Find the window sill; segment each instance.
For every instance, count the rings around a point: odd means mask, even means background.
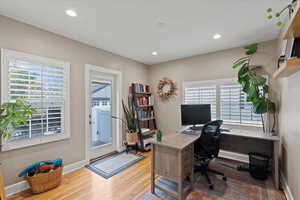
[[[2,152],[29,147],[47,143],[58,141],[70,138],[70,134],[68,134],[64,133],[66,134],[61,134],[44,136],[31,139],[27,139],[12,141],[7,141],[7,140],[2,142],[1,150]]]

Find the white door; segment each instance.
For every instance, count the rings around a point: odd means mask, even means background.
[[[117,126],[118,124],[116,120],[111,118],[113,116],[117,116],[117,84],[117,76],[113,74],[103,72],[94,68],[89,68],[88,75],[88,93],[87,91],[88,99],[88,126],[87,143],[88,147],[87,151],[88,155],[88,159],[92,159],[108,154],[117,150]]]

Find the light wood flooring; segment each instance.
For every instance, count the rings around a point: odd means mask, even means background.
[[[9,198],[9,200],[128,200],[132,199],[150,187],[150,173],[151,153],[143,153],[146,159],[144,159],[133,166],[108,179],[105,179],[89,170],[90,169],[83,168],[70,173],[63,176],[62,184],[57,188],[47,192],[40,194],[36,195],[32,195],[30,191],[26,191]]]
[[[63,176],[62,184],[57,188],[47,192],[38,195],[34,195],[29,191],[25,191],[8,199],[11,200],[131,200],[138,195],[142,193],[150,188],[150,175],[151,157],[151,153],[143,153],[145,159],[139,162],[133,166],[108,179],[105,179],[89,170],[90,169],[83,168],[70,173]],[[282,200],[286,200],[283,194],[282,195]]]

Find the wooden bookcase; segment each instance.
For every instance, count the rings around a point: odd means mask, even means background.
[[[138,121],[138,127],[139,145],[139,149],[144,152],[150,150],[146,150],[144,141],[147,139],[152,138],[155,134],[157,130],[156,122],[153,103],[153,97],[150,88],[150,86],[142,84],[136,83],[132,83],[130,89],[130,94],[135,110],[136,114],[136,118]],[[146,127],[147,131],[144,131]]]

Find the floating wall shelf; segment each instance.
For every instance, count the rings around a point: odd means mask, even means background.
[[[295,73],[300,70],[300,58],[296,58],[294,59],[290,59],[281,64],[279,68],[273,75],[273,77],[274,79],[282,77],[287,77]]]

